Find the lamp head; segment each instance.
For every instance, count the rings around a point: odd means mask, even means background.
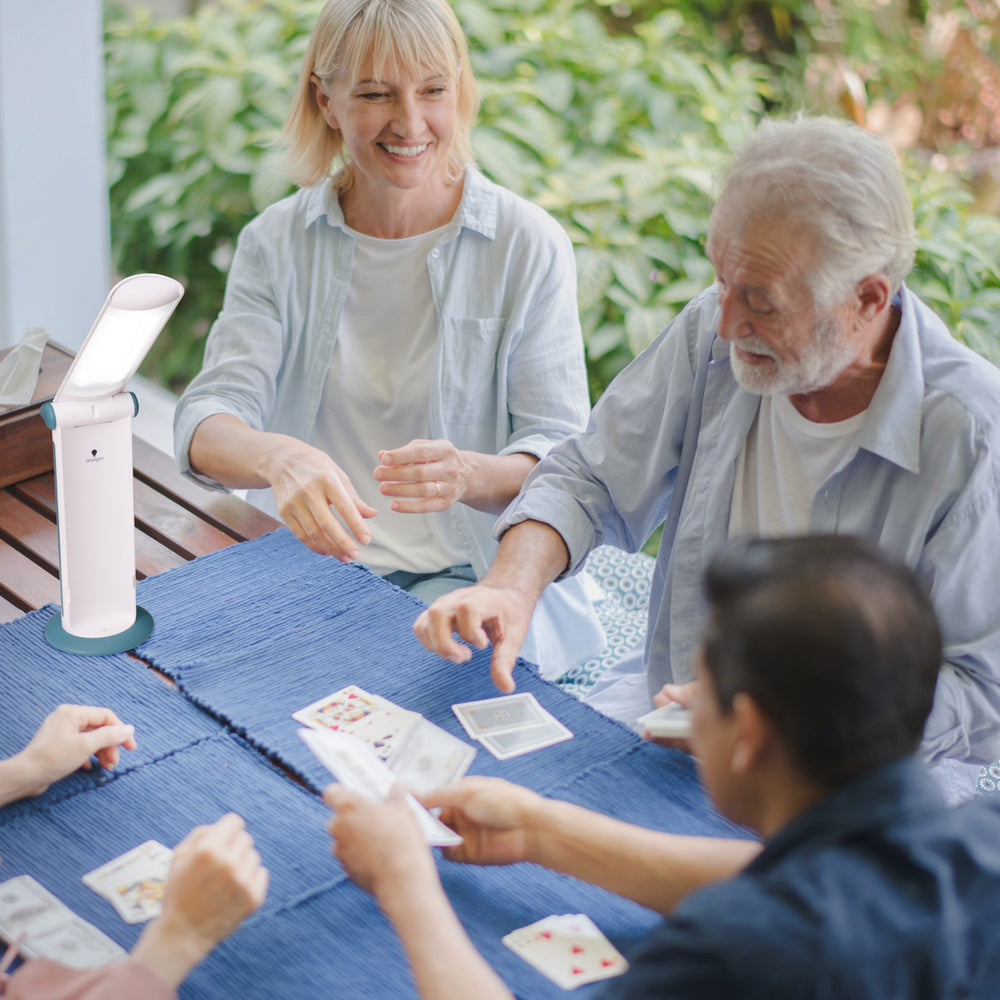
[[[121,393],[136,371],[183,294],[183,286],[171,277],[155,274],[139,274],[121,280],[112,289],[54,399],[90,400]]]

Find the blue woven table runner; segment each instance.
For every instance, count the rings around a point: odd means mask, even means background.
[[[172,846],[193,826],[233,809],[245,817],[273,877],[266,907],[194,972],[181,991],[183,997],[410,997],[415,995],[406,963],[393,934],[371,898],[349,883],[330,852],[326,806],[261,756],[257,749],[319,790],[331,779],[299,740],[291,713],[347,684],[356,684],[416,711],[469,742],[450,709],[451,703],[496,696],[488,671],[489,651],[477,652],[470,663],[458,668],[421,649],[410,629],[423,604],[362,568],[316,556],[283,530],[224,550],[140,583],[140,602],[153,613],[156,628],[138,654],[177,681],[176,691],[128,656],[80,658],[50,650],[41,636],[48,610],[0,627],[0,674],[6,707],[0,754],[21,748],[44,715],[61,700],[107,704],[135,727],[140,746],[110,778],[91,773],[75,775],[40,798],[0,809],[0,879],[29,872],[84,917],[128,948],[137,934],[79,880],[83,873],[151,837]],[[623,819],[665,830],[694,834],[741,835],[711,809],[686,756],[644,743],[619,724],[592,711],[522,664],[515,674],[519,690],[530,691],[576,734],[565,743],[501,763],[480,748],[471,773],[494,774]],[[500,944],[503,934],[552,913],[586,911],[622,951],[632,946],[657,923],[654,914],[594,887],[529,865],[484,870],[439,862],[447,892],[474,942],[519,997],[543,998],[565,995]],[[597,986],[574,991],[583,998],[597,991]]]

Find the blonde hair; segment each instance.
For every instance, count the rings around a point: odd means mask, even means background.
[[[329,127],[320,112],[310,81],[314,74],[328,94],[335,79],[357,80],[368,59],[377,78],[390,66],[413,72],[429,67],[442,69],[457,83],[457,124],[452,138],[446,170],[449,181],[459,180],[466,165],[474,161],[470,138],[471,126],[478,109],[478,92],[469,61],[467,42],[458,20],[446,0],[329,0],[321,11],[311,34],[289,114],[281,135],[286,151],[284,165],[291,180],[303,187],[312,187],[333,176],[335,189],[345,191],[353,181],[353,165],[346,159],[342,135]]]

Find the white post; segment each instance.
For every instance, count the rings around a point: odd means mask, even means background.
[[[29,325],[49,328],[52,339],[74,349],[79,348],[110,287],[110,237],[106,163],[101,0],[0,0],[0,348],[16,344]]]

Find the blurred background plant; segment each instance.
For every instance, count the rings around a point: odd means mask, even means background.
[[[838,0],[806,4],[721,0],[634,0],[453,0],[470,42],[483,103],[473,142],[484,173],[547,208],[570,232],[577,258],[580,302],[593,398],[712,276],[703,248],[716,171],[764,112],[820,111],[845,116],[882,134],[901,153],[916,211],[921,248],[910,284],[941,313],[957,336],[998,364],[1000,359],[1000,0]],[[186,17],[159,20],[141,9],[108,8],[105,22],[113,255],[118,272],[161,271],[177,276],[188,289],[181,308],[145,363],[144,373],[179,391],[199,368],[206,332],[219,308],[236,235],[253,215],[291,189],[277,168],[276,139],[320,0],[213,0]]]

